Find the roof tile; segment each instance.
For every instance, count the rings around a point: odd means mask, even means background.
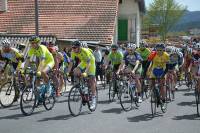
[[[106,43],[108,43],[109,38],[114,34],[114,30],[115,18],[117,16],[118,4],[118,0],[39,0],[39,23],[40,29],[39,33],[43,35],[53,34],[60,38],[78,38],[82,40],[100,41]],[[34,34],[35,30],[34,7],[34,0],[8,0],[8,12],[0,13],[0,32],[16,33],[27,34]]]

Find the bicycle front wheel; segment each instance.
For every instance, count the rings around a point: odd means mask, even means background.
[[[125,85],[121,87],[119,93],[120,102],[121,106],[124,111],[130,111],[132,108],[133,103],[132,90],[131,92],[127,85]]]
[[[0,94],[0,103],[2,106],[3,107],[10,107],[12,105],[16,98],[16,91],[12,83],[10,82],[8,82],[2,85],[0,91],[1,89]]]
[[[79,83],[78,85],[73,86],[70,91],[68,97],[68,104],[69,110],[72,116],[78,116],[80,113],[82,109],[82,99],[80,91],[81,87],[80,89]]]
[[[51,95],[47,97],[45,95],[44,99],[43,104],[46,110],[50,110],[54,107],[56,99],[55,101],[55,88],[53,84],[51,84],[52,90]]]
[[[35,108],[37,100],[37,96],[35,91],[34,90],[30,85],[29,87],[27,87],[23,90],[20,101],[20,108],[22,113],[26,116],[28,116],[32,114]]]
[[[200,105],[199,106],[200,103],[200,94],[198,90],[196,88],[195,91],[195,96],[197,109],[197,114],[199,118],[200,114],[199,107]]]
[[[151,94],[151,102],[150,100],[151,104],[151,112],[153,117],[154,117],[156,113],[157,103],[157,97],[154,89],[153,91],[152,89]]]

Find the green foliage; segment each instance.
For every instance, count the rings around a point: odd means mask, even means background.
[[[156,24],[159,25],[158,28],[158,32],[161,37],[161,40],[165,42],[166,40],[167,34],[170,30],[179,20],[184,14],[185,10],[186,12],[186,7],[185,7],[178,3],[174,0],[154,0],[150,5],[148,10],[147,13],[147,18],[146,23],[148,23],[150,25]]]

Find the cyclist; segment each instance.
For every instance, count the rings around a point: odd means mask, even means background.
[[[62,54],[63,53],[58,52],[58,48],[54,46],[55,47],[48,47],[48,49],[52,54],[54,58],[55,64],[53,70],[57,81],[58,79],[58,82],[55,81],[57,85],[56,92],[56,96],[60,96],[61,91],[64,84],[64,80],[62,74],[60,72],[60,68],[63,64],[64,58]]]
[[[167,62],[166,70],[167,72],[168,70],[167,75],[170,74],[174,75],[172,77],[172,82],[173,86],[172,89],[178,89],[178,86],[176,85],[177,81],[177,78],[176,69],[178,69],[178,64],[180,61],[179,62],[180,58],[180,57],[177,52],[175,47],[172,47],[171,51],[167,54],[169,54],[169,59],[170,57],[168,64]],[[174,91],[176,90],[171,90]]]
[[[110,52],[108,56],[109,60],[109,62],[110,60],[113,68],[113,71],[117,73],[115,74],[119,74],[120,70],[122,70],[123,56],[123,54],[119,51],[118,50],[118,46],[116,45],[112,45],[111,48],[112,51]]]
[[[193,53],[192,58],[192,62],[189,67],[188,69],[189,73],[191,71],[192,72],[192,76],[196,79],[197,79],[198,92],[199,90],[200,92],[200,79],[199,81],[200,75],[200,43],[197,43],[194,48],[196,51]]]
[[[74,75],[77,76],[77,77],[83,75],[81,76],[88,75],[89,77],[89,88],[91,89],[92,93],[92,103],[90,107],[91,110],[95,110],[97,101],[96,100],[97,96],[96,95],[96,81],[95,74],[96,68],[95,63],[95,59],[92,53],[86,48],[82,48],[81,46],[81,42],[79,41],[74,41],[72,44],[72,48],[71,57],[72,61],[76,60],[75,59],[75,57],[79,58],[80,62],[76,68],[74,70]],[[71,62],[70,62],[67,74],[68,76],[72,68],[73,64],[73,62]]]
[[[187,48],[186,52],[185,53],[184,60],[185,60],[184,64],[183,68],[184,67],[185,74],[189,75],[188,76],[188,81],[191,81],[189,82],[188,82],[187,86],[189,86],[192,82],[191,83],[192,79],[192,78],[190,74],[186,74],[188,73],[190,73],[189,67],[192,63],[192,59],[194,52],[193,54],[193,49],[191,48]]]
[[[124,56],[124,66],[126,66],[124,71],[126,72],[124,73],[132,73],[134,76],[137,90],[139,98],[138,96],[138,102],[140,103],[142,102],[141,93],[141,88],[140,77],[142,69],[142,67],[140,63],[142,60],[142,58],[139,53],[136,52],[136,45],[131,43],[130,42],[127,46],[126,52],[127,51]]]
[[[166,70],[166,66],[169,61],[169,56],[165,51],[165,44],[161,43],[160,43],[158,44],[157,44],[155,48],[156,52],[155,51],[154,56],[151,57],[151,61],[152,61],[148,71],[150,72],[150,78],[154,78],[158,77],[162,79],[160,81],[161,89],[161,99],[164,104],[165,102],[165,94],[164,87],[165,79],[161,77],[164,77],[165,75]],[[152,82],[152,86],[154,83],[155,82]]]
[[[8,76],[7,78],[8,74],[7,76],[8,73],[6,72],[5,74],[4,71],[5,71],[8,64],[11,63],[12,67],[15,70],[13,71],[18,71],[21,66],[21,64],[24,60],[23,55],[16,49],[11,47],[11,44],[9,40],[7,39],[6,39],[2,41],[2,51],[0,52],[1,54],[1,60],[5,61],[6,63],[4,65],[3,69],[1,70],[0,77],[2,77],[2,73],[4,73],[5,80],[3,81],[7,80]],[[18,99],[19,93],[17,93],[17,97],[15,97],[14,101],[16,101]]]
[[[143,69],[142,77],[145,78],[146,76],[146,72],[148,68],[149,64],[148,66],[148,58],[151,52],[149,49],[148,47],[147,49],[148,45],[146,42],[142,41],[140,43],[140,49],[139,47],[136,51],[140,54],[142,58],[142,63],[141,61],[142,65],[142,71]]]
[[[50,87],[50,85],[48,73],[51,69],[52,70],[55,64],[53,56],[49,51],[47,47],[43,45],[40,44],[40,38],[38,36],[34,36],[30,37],[29,41],[31,45],[31,47],[28,52],[28,56],[26,61],[25,64],[25,70],[26,68],[31,61],[31,57],[36,56],[39,60],[38,66],[37,69],[37,74],[42,76],[41,77],[43,78],[47,88],[47,96],[50,96],[52,91]]]
[[[16,49],[11,47],[11,44],[9,40],[7,39],[6,39],[2,41],[2,48],[1,55],[3,59],[7,60],[5,65],[2,71],[3,72],[10,61],[12,65],[15,71],[16,70],[21,66],[21,62],[23,62],[24,61],[23,54],[22,54]]]

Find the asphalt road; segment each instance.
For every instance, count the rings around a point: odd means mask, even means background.
[[[60,97],[54,108],[50,111],[46,111],[43,106],[36,108],[33,115],[27,117],[22,115],[20,109],[19,104],[15,103],[12,107],[8,108],[0,108],[0,133],[66,133],[131,133],[135,132],[140,133],[200,133],[200,119],[196,115],[196,109],[194,93],[193,91],[188,91],[186,86],[181,86],[177,92],[175,101],[168,104],[168,111],[164,114],[160,111],[156,117],[152,118],[151,115],[150,104],[149,100],[145,100],[138,109],[134,109],[128,112],[124,112],[121,108],[119,101],[114,102],[110,103],[108,100],[108,90],[99,90],[99,100],[97,110],[94,112],[89,112],[87,106],[84,107],[81,115],[77,117],[72,117],[69,112],[67,102],[67,97]]]

